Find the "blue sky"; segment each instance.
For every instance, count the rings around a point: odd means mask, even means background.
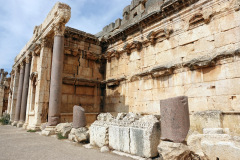
[[[41,24],[51,9],[58,0],[0,0],[0,68],[3,68],[9,72],[11,71],[15,56],[19,53],[24,46],[29,40],[32,37],[34,26]],[[114,21],[118,18],[122,18],[122,12],[123,8],[131,3],[131,0],[61,0],[60,2],[66,3],[71,7],[72,15],[70,20],[67,25],[68,26],[90,33],[94,34],[102,30],[103,27]]]

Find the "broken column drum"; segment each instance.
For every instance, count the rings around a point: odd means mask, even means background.
[[[20,71],[19,82],[18,89],[17,100],[16,107],[15,116],[15,120],[13,121],[17,121],[15,122],[19,121],[20,117],[21,106],[22,94],[23,87],[24,75],[24,67],[23,63],[21,63],[20,67]]]
[[[75,129],[79,128],[87,126],[86,125],[86,120],[84,107],[83,109],[81,106],[77,106],[75,105],[73,109],[73,128],[77,128]]]
[[[53,55],[52,59],[51,78],[50,91],[49,108],[48,121],[47,126],[56,126],[59,122],[60,124],[60,110],[61,102],[62,82],[63,63],[64,51],[64,31],[65,27],[63,24],[59,24],[55,26],[54,30],[55,34],[54,38]]]
[[[25,121],[26,115],[27,98],[28,96],[29,80],[30,72],[30,68],[31,64],[29,55],[26,59],[25,73],[24,77],[23,90],[22,94],[21,107],[20,118],[20,122],[24,123],[23,122]]]
[[[188,103],[188,97],[184,96],[179,96],[181,97],[169,98],[171,99],[161,100],[160,102],[161,122],[161,140],[171,141],[176,143],[180,143],[184,142],[189,130],[190,124],[189,114]]]

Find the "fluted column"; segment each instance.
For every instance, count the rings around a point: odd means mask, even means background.
[[[23,62],[20,64],[20,72],[19,83],[18,88],[17,101],[16,106],[15,117],[13,125],[16,125],[20,118],[21,103],[22,95],[23,86],[24,76],[24,67],[25,69]]]
[[[59,25],[55,25],[54,31],[55,35],[54,37],[53,54],[52,60],[51,75],[50,93],[49,108],[48,117],[48,121],[47,126],[56,126],[60,121],[60,109],[61,103],[62,83],[62,77],[63,67],[64,47],[64,35],[65,25],[63,24],[57,24]]]
[[[31,61],[31,57],[29,56],[27,56],[26,59],[25,71],[24,78],[23,88],[22,95],[21,105],[20,116],[20,121],[18,125],[18,127],[22,127],[23,123],[24,124],[26,116],[26,112],[27,100],[28,95],[29,81],[30,71]]]

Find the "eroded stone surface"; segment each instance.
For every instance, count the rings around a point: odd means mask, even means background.
[[[81,106],[76,106],[76,104],[73,108],[73,128],[77,128],[75,129],[79,128],[87,126],[86,125],[86,120],[84,107],[83,109]]]
[[[59,132],[62,136],[67,137],[68,137],[69,134],[72,128],[72,123],[61,123],[57,125],[55,129],[55,133],[58,134]]]
[[[130,113],[126,114],[122,113],[119,113],[116,118],[115,118],[108,113],[104,114],[100,114],[97,121],[92,124],[90,128],[90,143],[99,147],[101,147],[108,144],[110,148],[115,150],[140,156],[149,158],[150,157],[154,157],[158,155],[157,148],[158,143],[159,145],[160,133],[160,128],[159,117],[151,115],[142,116],[138,114]]]
[[[68,135],[68,139],[73,141],[76,142],[80,142],[78,143],[84,142],[88,142],[89,140],[89,131],[86,127],[82,127],[77,129],[73,128],[72,127],[70,134]]]

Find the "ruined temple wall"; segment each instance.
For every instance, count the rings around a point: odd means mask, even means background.
[[[239,58],[238,54],[240,46],[240,18],[240,11],[235,9],[236,0],[226,1],[225,0],[211,1],[201,0],[193,5],[184,9],[179,12],[159,21],[154,24],[143,29],[142,33],[138,32],[127,36],[125,41],[120,40],[109,46],[108,52],[115,50],[120,54],[119,58],[113,55],[107,63],[106,74],[106,80],[113,79],[119,81],[119,85],[109,85],[106,90],[105,107],[105,111],[114,112],[133,112],[147,114],[160,114],[160,100],[181,95],[185,95],[189,97],[189,105],[191,113],[199,111],[210,110],[233,111],[238,112],[240,109],[239,103],[240,99],[239,80],[240,76],[238,72],[239,64]],[[131,49],[131,53],[127,53],[123,48],[134,41],[138,41],[143,43],[143,47],[140,51],[135,48]],[[156,42],[151,44],[151,40],[147,38],[152,31],[159,32],[162,36],[152,40],[156,40]],[[161,34],[161,29],[170,31],[169,38],[165,33]],[[223,54],[225,56],[216,56]],[[125,80],[121,80],[123,76]]]
[[[61,122],[72,122],[72,118],[73,108],[74,105],[81,105],[85,110],[87,117],[87,121],[91,122],[95,120],[96,116],[100,111],[100,98],[101,94],[100,85],[99,81],[103,80],[102,74],[100,72],[100,67],[101,67],[100,63],[96,60],[88,58],[87,55],[90,53],[97,55],[100,55],[101,51],[101,47],[92,42],[86,42],[78,38],[77,40],[74,36],[65,36],[65,44],[63,71],[62,99],[61,114]]]

